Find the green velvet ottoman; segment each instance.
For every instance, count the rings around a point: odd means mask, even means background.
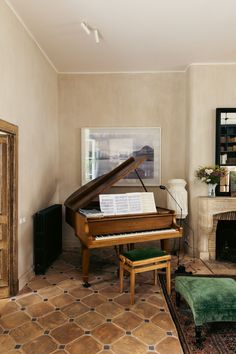
[[[201,333],[202,325],[207,322],[236,321],[236,281],[230,278],[203,277],[181,276],[177,276],[175,279],[176,301],[177,306],[179,306],[180,299],[180,295],[183,297],[190,307],[192,311],[194,319],[197,345],[202,347],[202,340]]]

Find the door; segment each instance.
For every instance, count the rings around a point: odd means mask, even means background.
[[[18,281],[18,210],[18,147],[18,127],[10,123],[0,119],[0,298],[8,297],[16,294],[19,288]]]
[[[9,199],[10,195],[9,174],[9,163],[10,165],[9,156],[9,135],[0,133],[0,297],[5,297],[9,296],[10,292],[9,271],[9,265],[10,256],[9,251],[10,247],[9,220],[10,222],[9,213]]]

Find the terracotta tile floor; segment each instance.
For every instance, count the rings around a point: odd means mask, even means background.
[[[18,295],[9,299],[0,300],[0,354],[8,353],[43,354],[52,353],[91,354],[95,353],[114,354],[141,354],[145,353],[174,354],[182,353],[175,326],[170,315],[160,287],[152,285],[152,274],[146,273],[137,276],[136,285],[135,304],[130,306],[129,279],[125,279],[125,290],[124,294],[119,294],[119,281],[117,277],[117,263],[114,250],[112,248],[92,251],[90,277],[91,288],[83,288],[81,277],[81,269],[79,264],[80,254],[79,250],[69,251],[63,253],[48,270],[45,275],[36,276]],[[199,260],[192,261],[188,256],[180,259],[180,262],[185,263],[188,270],[204,274],[211,273],[210,267]],[[176,266],[177,259],[173,257],[173,271]]]

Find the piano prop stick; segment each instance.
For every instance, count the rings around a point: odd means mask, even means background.
[[[128,213],[105,214],[101,212],[100,206],[97,200],[99,196],[109,191],[112,186],[133,171],[146,160],[146,156],[139,156],[137,157],[131,157],[111,171],[91,181],[80,188],[67,198],[65,202],[66,212],[66,222],[75,230],[75,236],[79,238],[81,244],[82,260],[82,270],[84,285],[86,287],[90,286],[89,282],[89,277],[90,249],[132,244],[172,238],[177,238],[182,236],[182,228],[176,224],[175,211],[154,206],[152,210],[136,212],[129,210]]]

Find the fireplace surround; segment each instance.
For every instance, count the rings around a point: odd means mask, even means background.
[[[216,232],[217,228],[218,220],[236,220],[236,198],[230,197],[198,197],[198,238],[197,245],[199,257],[203,260],[216,260]]]

